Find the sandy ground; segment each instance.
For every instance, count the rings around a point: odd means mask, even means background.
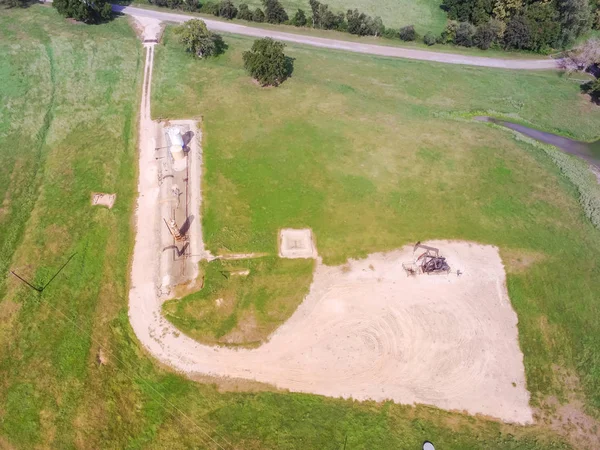
[[[229,22],[213,20],[202,18],[209,29],[213,31],[257,37],[270,37],[274,39],[306,45],[324,48],[391,57],[430,61],[451,64],[455,64],[512,69],[532,70],[549,69],[559,69],[558,61],[550,58],[542,59],[509,59],[473,56],[388,46],[315,37],[253,27]],[[161,21],[181,23],[198,17],[188,15],[138,8],[130,6],[112,5],[113,10],[127,15],[134,16],[137,20],[149,18]]]
[[[129,316],[132,327],[141,343],[154,357],[193,378],[205,375],[246,379],[273,385],[279,388],[330,396],[429,404],[443,408],[484,414],[510,422],[529,423],[533,419],[524,377],[523,357],[518,345],[517,319],[506,293],[504,269],[496,247],[455,242],[432,242],[447,258],[454,271],[460,269],[464,275],[407,277],[401,264],[412,260],[412,249],[408,248],[384,254],[376,254],[340,267],[328,267],[318,262],[309,294],[290,319],[275,332],[267,343],[256,349],[231,349],[203,345],[182,334],[161,315],[161,306],[168,295],[161,291],[161,256],[165,229],[161,215],[156,139],[159,128],[151,119],[149,104],[154,44],[146,44],[147,51],[140,119],[139,194],[136,216],[136,238],[132,265]],[[201,231],[197,217],[197,228],[190,231],[195,251],[204,256]],[[197,182],[200,187],[201,150],[198,140],[196,160]],[[200,207],[200,190],[189,199]]]

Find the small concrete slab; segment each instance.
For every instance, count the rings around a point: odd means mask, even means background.
[[[91,194],[91,202],[93,206],[99,205],[108,207],[110,209],[112,208],[116,200],[116,194],[98,193],[95,192]]]
[[[310,229],[288,229],[281,229],[279,235],[279,256],[283,258],[288,258],[292,259],[299,258],[317,258],[317,251],[314,242],[312,232]]]

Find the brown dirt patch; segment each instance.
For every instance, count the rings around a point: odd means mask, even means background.
[[[566,437],[575,448],[584,449],[600,449],[600,418],[589,415],[586,411],[586,403],[579,379],[575,373],[557,365],[553,365],[552,369],[554,376],[567,393],[567,398],[561,400],[554,396],[550,396],[542,400],[539,407],[535,409],[535,416],[538,421],[548,426],[554,431]]]
[[[238,320],[237,325],[234,330],[233,330],[218,340],[223,343],[237,345],[247,345],[256,342],[261,342],[263,335],[261,331],[260,326],[256,318],[254,311],[246,309]]]
[[[526,271],[531,266],[545,259],[546,255],[540,252],[536,252],[527,250],[515,249],[501,250],[501,256],[508,273],[520,273]]]

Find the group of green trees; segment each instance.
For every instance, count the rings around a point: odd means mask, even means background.
[[[290,76],[293,69],[293,60],[286,56],[283,51],[286,45],[270,38],[257,39],[250,50],[243,53],[244,67],[255,80],[262,86],[277,86]],[[208,30],[205,22],[199,19],[192,19],[177,27],[175,31],[186,50],[196,57],[203,58],[220,55],[227,48],[221,36]]]
[[[447,12],[450,22],[440,38],[440,42],[450,42],[467,47],[474,46],[484,49],[495,46],[507,49],[521,49],[544,53],[553,49],[564,48],[569,46],[592,26],[600,27],[600,11],[596,3],[590,4],[589,0],[443,0],[442,6]]]
[[[60,14],[66,17],[72,18],[79,21],[87,23],[98,23],[112,19],[112,11],[110,2],[106,0],[95,0],[91,1],[81,0],[54,0],[53,5]]]
[[[53,5],[59,13],[65,17],[71,18],[81,22],[92,24],[100,23],[111,19],[113,15],[110,0],[54,0]],[[36,0],[0,0],[0,6],[11,8],[20,7],[26,7],[38,2]]]

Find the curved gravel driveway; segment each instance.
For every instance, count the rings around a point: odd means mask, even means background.
[[[558,69],[557,61],[549,58],[545,59],[527,60],[494,58],[435,52],[431,51],[369,44],[315,37],[251,27],[235,23],[218,21],[202,18],[208,28],[214,31],[257,37],[269,37],[279,40],[318,47],[390,57],[439,62],[441,63],[524,70]],[[127,15],[152,18],[157,20],[180,23],[198,17],[174,13],[151,10],[127,6],[113,5],[113,10]]]

